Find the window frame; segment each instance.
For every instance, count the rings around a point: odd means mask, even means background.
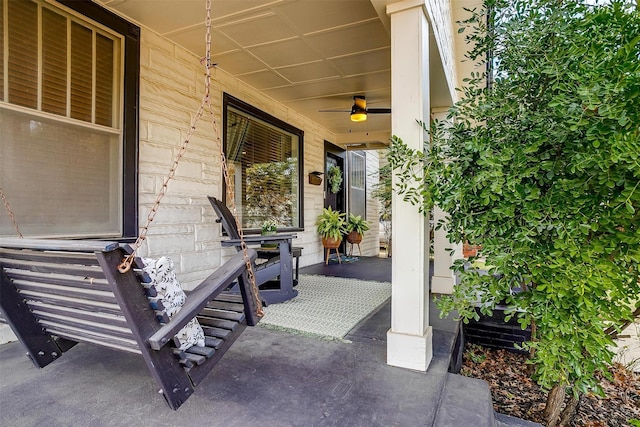
[[[122,176],[121,199],[121,236],[108,238],[123,241],[132,241],[138,236],[138,181],[139,97],[140,73],[140,27],[131,23],[91,1],[57,0],[45,0],[46,4],[51,7],[74,12],[122,36],[122,54],[123,62],[122,67],[121,110],[115,119],[121,124],[122,152],[120,171]],[[63,116],[56,116],[52,114],[45,114],[55,120],[68,120]],[[39,110],[28,109],[39,114]]]
[[[298,223],[298,227],[286,227],[278,228],[279,231],[304,231],[304,186],[303,175],[304,161],[303,157],[304,139],[304,131],[293,126],[251,105],[223,91],[223,144],[222,149],[226,154],[227,146],[227,123],[228,107],[231,107],[253,117],[297,136],[298,138],[298,171],[297,175],[298,181],[298,198],[299,204]],[[227,185],[223,176],[222,183],[222,199],[223,203],[227,204]],[[257,228],[245,228],[246,234],[258,234],[262,231]]]

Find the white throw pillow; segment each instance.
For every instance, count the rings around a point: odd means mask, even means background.
[[[151,280],[148,287],[154,290],[157,295],[149,298],[153,300],[156,306],[159,301],[163,309],[160,314],[165,313],[170,319],[179,311],[186,301],[186,295],[177,279],[175,272],[175,267],[173,261],[167,257],[161,257],[159,258],[143,258],[144,270]],[[196,318],[187,323],[174,337],[175,346],[181,350],[186,350],[195,345],[201,347],[205,347],[205,338],[203,330]]]

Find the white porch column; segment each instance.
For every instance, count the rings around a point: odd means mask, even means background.
[[[431,293],[452,294],[455,281],[455,276],[453,272],[450,268],[455,260],[462,257],[462,246],[457,243],[451,243],[446,236],[447,232],[444,228],[438,230],[434,230],[433,259],[433,273],[431,285]],[[446,218],[446,212],[436,206],[433,213],[434,227],[436,227],[440,221]],[[439,109],[432,109],[432,117],[441,121],[446,120],[447,111],[444,107]],[[450,249],[455,249],[455,253],[451,256]]]
[[[462,256],[462,248],[460,244],[456,243],[451,243],[446,236],[447,232],[444,228],[434,231],[434,264],[431,289],[431,293],[448,294],[452,294],[455,281],[455,277],[454,273],[450,268],[455,260]],[[434,209],[434,227],[437,227],[438,222],[446,217],[446,213],[441,209],[436,206]],[[449,254],[452,249],[456,250],[453,255]]]
[[[392,209],[393,256],[392,261],[392,311],[391,328],[387,334],[387,364],[426,372],[432,357],[432,329],[429,323],[429,232],[428,219],[418,212],[418,208],[393,196]],[[422,150],[426,135],[416,121],[429,122],[429,28],[423,1],[406,0],[387,6],[387,12],[391,19],[392,119],[392,134],[398,136],[411,148]]]

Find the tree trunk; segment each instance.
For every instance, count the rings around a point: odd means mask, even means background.
[[[568,427],[577,412],[581,399],[582,395],[577,396],[579,397],[572,396],[570,401],[562,412],[559,427]]]
[[[547,422],[547,427],[558,427],[563,403],[565,398],[566,390],[566,384],[556,384],[551,390],[548,395],[545,409],[543,415]]]

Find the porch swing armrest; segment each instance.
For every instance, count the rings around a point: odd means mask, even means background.
[[[238,252],[208,277],[204,280],[192,291],[188,293],[185,303],[182,307],[173,317],[170,322],[164,325],[150,337],[148,341],[151,348],[155,350],[159,350],[166,344],[190,321],[207,306],[207,304],[245,272],[246,266],[243,253]],[[252,264],[257,256],[256,252],[252,249],[248,249],[248,254]]]

